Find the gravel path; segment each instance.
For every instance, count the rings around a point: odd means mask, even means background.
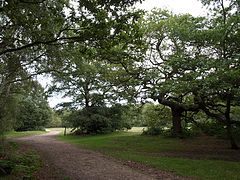
[[[114,160],[99,153],[90,150],[82,149],[73,145],[63,142],[56,140],[55,136],[60,132],[58,131],[52,131],[48,133],[41,135],[18,138],[16,141],[23,143],[26,146],[32,147],[37,150],[40,154],[43,160],[43,168],[36,174],[36,178],[42,180],[46,179],[73,180],[141,180],[164,179],[184,179],[173,174],[165,172],[143,171],[142,172],[141,167],[138,171],[136,168],[133,169],[126,165],[120,162]]]

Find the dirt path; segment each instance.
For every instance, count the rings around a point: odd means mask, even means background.
[[[58,131],[52,131],[46,134],[34,136],[19,138],[15,141],[22,143],[26,146],[30,146],[37,150],[40,154],[43,160],[43,167],[36,175],[37,179],[41,179],[42,180],[46,179],[73,180],[140,180],[163,179],[184,179],[173,174],[165,172],[150,170],[152,169],[142,170],[145,168],[133,169],[126,165],[120,162],[116,161],[101,154],[90,150],[82,149],[73,145],[63,142],[56,140],[55,136],[60,132]]]

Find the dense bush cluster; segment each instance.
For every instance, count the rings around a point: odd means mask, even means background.
[[[40,130],[43,130],[44,128],[48,123],[51,117],[51,112],[50,108],[46,105],[42,105],[38,104],[30,99],[25,99],[19,103],[18,114],[16,117],[16,121],[15,130],[18,131]]]
[[[12,142],[7,142],[4,147],[0,145],[0,179],[31,179],[33,178],[33,174],[40,168],[40,159],[39,155],[37,155],[35,151],[21,151],[21,149],[19,146]],[[7,149],[7,153],[4,153],[4,152],[3,148]]]
[[[147,130],[143,133],[150,135],[158,135],[163,133],[167,131],[171,125],[171,114],[170,109],[161,105],[147,104],[146,104],[142,107],[142,111],[141,112],[143,120],[144,120],[147,127]]]
[[[219,137],[220,138],[228,138],[226,133],[227,129],[226,125],[222,123],[222,124],[213,119],[210,118],[200,111],[192,116],[191,116],[187,114],[186,115],[183,119],[182,123],[182,137],[197,136],[204,134],[206,135]],[[172,127],[171,114],[170,109],[167,108],[162,105],[146,104],[142,107],[141,114],[142,120],[144,121],[147,127],[147,129],[145,129],[144,134],[149,135],[158,135],[171,136]],[[240,127],[235,125],[234,127],[233,125],[233,134],[236,139],[239,139],[240,135]],[[239,116],[239,112],[236,109],[232,112],[231,116],[237,120]]]
[[[123,119],[122,115],[125,109],[125,107],[118,105],[110,107],[88,107],[81,110],[74,111],[67,115],[64,119],[65,123],[66,123],[71,127],[78,129],[79,134],[80,133],[89,134],[94,134],[112,132],[116,130],[120,130],[125,128],[129,129],[130,128],[130,124]]]
[[[19,93],[15,95],[15,118],[14,116],[15,122],[13,128],[17,131],[41,130],[43,130],[46,125],[51,121],[53,115],[53,111],[51,109],[48,104],[47,98],[46,96],[43,88],[38,82],[34,81],[30,81],[29,83],[28,81],[28,87],[25,89],[21,87],[20,86],[21,90]]]

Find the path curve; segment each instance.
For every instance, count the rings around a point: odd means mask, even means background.
[[[54,137],[61,132],[59,131],[51,131],[46,134],[24,137],[14,140],[22,143],[26,146],[32,147],[38,151],[42,157],[44,166],[42,170],[36,175],[40,180],[46,179],[85,180],[141,180],[164,179],[182,179],[174,175],[163,172],[162,177],[158,178],[154,177],[151,173],[147,174],[143,174],[142,172],[138,171],[111,159],[97,152],[80,148],[70,144],[58,140]]]

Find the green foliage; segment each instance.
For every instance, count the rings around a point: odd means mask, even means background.
[[[200,122],[201,129],[202,129],[205,134],[212,136],[217,135],[221,135],[225,134],[226,129],[225,131],[224,126],[224,125],[217,122],[215,122],[210,119]]]
[[[47,127],[53,127],[51,128],[56,127],[62,127],[63,125],[62,119],[60,115],[55,111],[52,111],[51,115],[53,116],[50,118],[50,122],[48,122]]]
[[[42,45],[59,37],[57,34],[61,31],[65,23],[64,19],[65,17],[63,10],[67,5],[67,1],[63,0],[58,2],[51,1],[37,2],[26,2],[18,0],[13,1],[2,1],[1,5],[0,20],[0,35],[1,33],[0,42],[0,96],[0,114],[1,130],[7,130],[13,126],[16,112],[18,101],[16,97],[20,90],[15,86],[24,86],[25,82],[30,79],[35,75],[43,72],[39,65],[39,64],[43,63],[42,60],[46,61],[46,57],[44,53],[46,46]],[[12,103],[12,99],[16,99],[15,103]],[[10,118],[9,114],[13,114]],[[12,110],[16,111],[12,112]]]
[[[201,40],[206,42],[202,45],[202,49],[210,49],[207,51],[202,51],[201,56],[199,59],[201,63],[199,67],[200,69],[204,69],[206,71],[201,73],[201,77],[198,81],[199,87],[197,88],[195,93],[198,97],[198,101],[203,108],[202,108],[207,115],[212,117],[223,123],[230,129],[232,121],[231,114],[231,109],[235,106],[239,106],[238,100],[239,98],[239,49],[236,45],[239,40],[240,35],[239,32],[239,4],[236,0],[222,1],[215,0],[211,1],[204,0],[203,2],[208,8],[210,12],[207,20],[206,21],[206,27],[203,33],[206,37]]]
[[[33,173],[37,171],[40,167],[40,159],[39,155],[37,155],[35,151],[28,150],[24,152],[20,150],[22,148],[20,147],[14,143],[9,143],[5,146],[8,148],[7,154],[1,154],[0,157],[1,157],[0,164],[0,178],[8,179],[25,178],[31,178]]]
[[[60,79],[64,79],[67,84],[66,88],[76,85],[74,91],[66,91],[74,96],[76,102],[83,103],[82,92],[75,90],[81,87],[86,96],[91,95],[86,100],[91,100],[91,105],[98,105],[104,101],[101,92],[103,86],[108,88],[109,84],[102,83],[103,79],[97,79],[99,69],[96,68],[100,63],[95,66],[90,66],[92,60],[99,59],[100,55],[96,53],[107,50],[112,46],[118,44],[120,40],[125,40],[133,35],[134,31],[130,31],[128,24],[135,21],[138,17],[138,12],[131,12],[127,11],[128,7],[139,1],[138,0],[98,1],[81,1],[74,3],[74,7],[68,0],[53,1],[51,0],[35,2],[17,0],[13,1],[5,1],[1,2],[0,23],[0,56],[0,113],[1,131],[7,129],[13,125],[6,114],[15,108],[7,107],[9,98],[17,92],[13,87],[16,84],[22,84],[23,81],[30,79],[35,75],[47,73],[60,73]],[[24,110],[20,118],[18,126],[26,126],[21,129],[29,129],[29,126],[39,126],[45,124],[44,119],[47,120],[47,108],[39,109],[31,99],[21,101],[19,109]],[[63,74],[72,79],[76,78],[77,84],[69,84],[73,82],[62,78]],[[23,108],[25,106],[36,112],[36,118],[29,112]],[[87,90],[90,86],[95,86],[90,94]],[[34,122],[30,125],[26,124],[30,121],[30,117]],[[95,83],[86,82],[96,79]],[[98,90],[97,94],[93,91]],[[86,79],[81,81],[82,77]],[[79,73],[84,70],[83,74]],[[103,88],[105,93],[108,92]],[[84,61],[89,63],[82,63]],[[131,38],[128,42],[132,41]]]
[[[148,126],[147,134],[158,134],[163,132],[164,128],[169,126],[169,119],[172,115],[173,131],[180,130],[184,126],[183,133],[188,134],[194,133],[196,126],[184,119],[184,113],[189,111],[197,113],[200,109],[211,117],[210,121],[216,119],[223,124],[200,121],[200,124],[207,134],[223,134],[227,125],[228,134],[231,138],[231,130],[235,135],[239,134],[239,109],[240,85],[239,76],[240,72],[239,53],[240,32],[239,25],[239,2],[235,0],[202,0],[203,5],[208,7],[209,13],[208,17],[194,17],[188,14],[175,15],[165,10],[154,9],[144,17],[142,11],[128,10],[137,0],[130,0],[90,1],[84,0],[76,2],[73,8],[69,0],[53,1],[27,2],[19,0],[13,1],[3,1],[0,13],[0,121],[0,132],[6,131],[12,128],[14,123],[16,130],[40,129],[47,124],[53,126],[60,126],[60,119],[53,115],[48,105],[42,88],[32,88],[33,84],[28,82],[36,74],[48,73],[52,75],[54,85],[51,90],[63,92],[65,96],[72,97],[71,108],[84,108],[67,115],[63,115],[63,125],[77,128],[86,133],[97,133],[111,131],[135,124]],[[133,103],[150,99],[170,108],[164,108],[159,105],[145,105],[141,114],[135,106],[123,108],[113,105],[124,100]],[[104,107],[110,104],[111,108]]]
[[[204,134],[212,136],[218,136],[216,137],[227,139],[228,137],[226,131],[227,131],[226,127],[227,129],[226,125],[220,123],[212,120],[213,119],[209,119],[207,120],[199,123],[199,125],[201,130]],[[234,138],[239,139],[240,126],[233,126],[232,129],[232,134]]]
[[[227,130],[227,126],[223,123],[221,123],[212,118],[207,116],[204,112],[200,111],[200,112],[192,114],[189,114],[189,116],[184,117],[183,130],[183,134],[185,134],[185,136],[200,136],[204,134],[210,136],[214,136],[223,139],[227,139],[228,137],[226,132]],[[240,130],[238,125],[237,124],[233,124],[232,129],[232,133],[234,138],[239,139],[239,134]],[[234,121],[235,120],[237,120],[234,118],[238,117],[238,107],[234,107],[231,115]]]
[[[40,84],[37,83],[39,82],[33,82],[33,86],[31,87],[30,87],[29,91],[25,89],[23,93],[19,95],[19,101],[17,105],[18,109],[17,108],[16,124],[14,128],[14,129],[18,131],[39,130],[43,130],[44,126],[46,126],[49,122],[52,117],[52,112],[49,106],[45,96],[44,91]]]
[[[45,129],[44,131],[23,131],[19,132],[15,131],[9,131],[4,134],[6,138],[13,138],[22,137],[34,135],[38,135],[46,133]]]
[[[130,105],[126,106],[122,115],[122,119],[123,119],[134,127],[142,127],[146,126],[146,123],[142,116],[141,109],[142,111],[142,107],[138,105]]]
[[[124,128],[130,128],[130,124],[127,122],[122,118],[122,114],[125,108],[119,105],[115,105],[117,106],[107,107],[91,107],[85,108],[81,110],[75,111],[68,115],[64,121],[70,124],[71,127],[79,129],[80,133],[92,134],[104,133],[111,132],[116,130],[120,130]]]
[[[15,126],[15,130],[18,131],[41,130],[42,130],[44,126],[48,124],[50,116],[50,112],[51,112],[48,108],[38,107],[38,105],[28,99],[24,99],[26,100],[20,102],[18,110],[19,110],[18,116],[16,118],[17,125]]]
[[[13,126],[13,125],[15,122],[16,117],[17,113],[17,108],[16,104],[18,103],[18,100],[16,96],[12,95],[8,97],[5,102],[7,104],[3,105],[2,105],[0,101],[0,132],[2,133],[7,131],[12,130]]]
[[[90,49],[88,53],[79,51],[77,47],[65,50],[71,52],[71,59],[61,66],[62,72],[55,72],[52,74],[54,79],[54,83],[55,85],[50,88],[49,91],[61,92],[65,95],[70,97],[73,99],[71,103],[68,103],[73,107],[77,107],[81,106],[83,107],[104,105],[106,102],[111,100],[111,89],[110,83],[105,79],[106,75],[108,66],[103,62],[99,62],[95,60],[96,53],[94,49]],[[64,106],[65,104],[61,105]]]
[[[140,83],[142,85],[145,96],[171,108],[173,117],[173,131],[180,133],[181,128],[179,125],[183,118],[183,113],[189,111],[197,112],[201,109],[214,120],[224,123],[227,127],[227,132],[232,144],[232,148],[237,148],[231,135],[232,125],[240,124],[229,117],[234,106],[239,106],[239,48],[237,45],[239,40],[239,4],[236,0],[222,1],[218,0],[208,1],[203,0],[202,3],[208,7],[209,13],[208,17],[194,17],[188,14],[175,15],[165,10],[160,10],[154,9],[146,16],[140,24],[144,29],[146,41],[148,44],[148,51],[144,54],[145,58],[142,62],[141,76]]]
[[[167,128],[168,130],[171,123],[171,113],[169,108],[162,105],[146,104],[145,104],[142,109],[142,117],[146,123],[147,127],[147,130],[143,132],[146,134],[153,135],[157,135],[162,134]]]
[[[11,92],[7,98],[2,98],[5,104],[0,105],[1,116],[0,127],[1,132],[9,131],[13,129],[18,130],[35,130],[37,129],[42,130],[45,125],[49,122],[52,113],[47,101],[44,90],[38,82],[31,80],[27,80],[20,83],[14,83],[11,87]]]

